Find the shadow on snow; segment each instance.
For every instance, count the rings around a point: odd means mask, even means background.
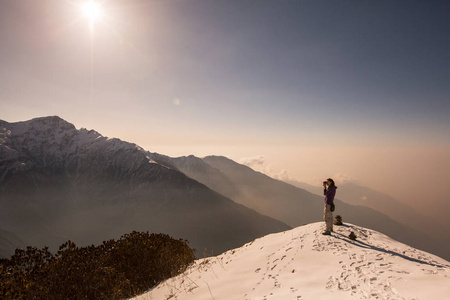
[[[409,261],[422,264],[436,267],[441,268],[449,268],[450,266],[450,265],[442,265],[434,262],[429,262],[414,258],[391,250],[385,249],[371,245],[368,244],[364,242],[357,240],[354,241],[349,239],[348,237],[340,233],[335,232],[332,236],[343,241],[354,245],[363,248],[377,251],[385,253],[402,258]],[[343,227],[353,228],[352,226],[346,225],[344,223]]]

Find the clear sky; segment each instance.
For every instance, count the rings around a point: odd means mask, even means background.
[[[136,143],[148,150],[172,156],[217,154],[241,161],[246,158],[265,163],[256,166],[271,174],[311,182],[332,176],[347,178],[430,210],[446,205],[450,210],[447,180],[450,160],[450,1],[409,1],[195,0],[117,0],[101,1],[102,16],[91,26],[81,7],[85,0],[0,0],[0,119],[12,122],[56,114],[77,126],[96,130],[105,135]]]

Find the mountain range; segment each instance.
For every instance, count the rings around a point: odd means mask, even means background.
[[[28,244],[39,247],[50,246],[53,250],[69,238],[81,245],[95,244],[135,230],[166,233],[178,238],[188,239],[200,256],[205,251],[219,253],[265,234],[291,228],[286,224],[258,213],[229,199],[187,176],[164,162],[165,157],[148,152],[136,145],[119,140],[105,137],[93,130],[77,129],[71,124],[56,116],[15,123],[0,121],[0,228],[16,234]]]
[[[260,213],[282,221],[290,226],[294,227],[322,220],[323,214],[323,197],[292,185],[272,178],[243,165],[237,163],[225,157],[209,156],[202,159],[192,156],[171,159],[172,163],[184,173],[235,201],[253,209]],[[340,200],[342,189],[345,200],[347,195],[347,188],[338,187],[337,194],[335,215],[341,215],[345,221],[353,223],[385,233],[395,239],[413,246],[450,259],[450,246],[446,240],[439,237],[440,232],[436,231],[434,236],[430,232],[425,232],[420,226],[427,228],[428,222],[433,225],[433,220],[428,220],[424,217],[414,219],[419,227],[414,228],[409,224],[405,224],[400,221],[404,219],[388,215],[373,208],[356,203],[350,204]],[[404,205],[403,209],[408,212],[413,210]],[[424,220],[422,225],[419,220]],[[397,215],[401,215],[400,211]]]
[[[321,220],[323,215],[323,197],[286,183],[274,179],[224,157],[210,156],[203,158],[192,156],[173,158],[161,154],[149,152],[134,144],[112,138],[108,138],[93,130],[76,129],[74,125],[58,117],[54,116],[13,123],[0,120],[0,228],[16,235],[19,239],[35,246],[49,246],[54,249],[69,238],[81,245],[96,243],[136,230],[167,233],[175,237],[188,239],[193,247],[197,249],[197,255],[219,253],[239,246],[261,236]],[[343,216],[344,221],[375,229],[403,242],[446,258],[449,254],[439,241],[419,230],[406,225],[372,208],[336,201],[337,209],[335,213]]]

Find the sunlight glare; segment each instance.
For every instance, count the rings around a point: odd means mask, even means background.
[[[102,12],[100,4],[93,1],[88,1],[90,2],[85,2],[82,7],[84,15],[88,18],[91,22],[97,20],[102,16]]]

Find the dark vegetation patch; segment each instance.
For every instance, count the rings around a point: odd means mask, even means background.
[[[187,241],[174,239],[164,234],[152,234],[133,231],[129,234],[124,235],[118,240],[109,240],[97,246],[77,247],[74,242],[69,241],[63,244],[55,255],[49,252],[48,248],[38,249],[34,247],[28,247],[24,249],[17,249],[14,256],[0,261],[0,299],[124,299],[140,294],[153,287],[159,283],[184,271],[195,259],[194,250],[189,247]]]

